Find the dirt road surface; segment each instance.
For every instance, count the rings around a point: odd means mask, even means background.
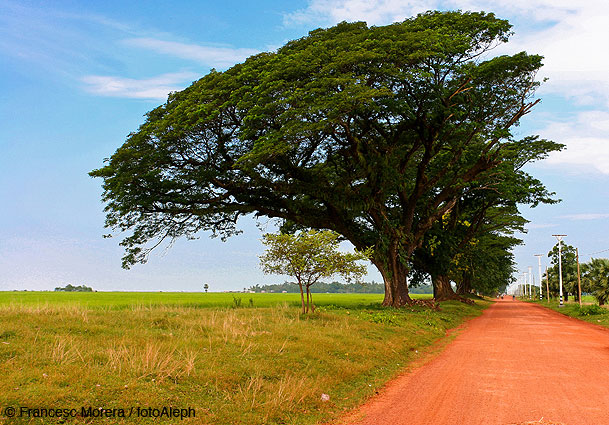
[[[481,316],[470,321],[465,328],[442,352],[427,363],[389,383],[381,393],[340,423],[363,425],[493,425],[520,424],[544,420],[540,423],[559,423],[567,425],[609,425],[609,331],[534,305],[510,300],[499,300]]]

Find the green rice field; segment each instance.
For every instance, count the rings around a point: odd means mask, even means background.
[[[201,293],[179,292],[50,292],[0,292],[0,306],[12,305],[65,306],[69,305],[90,308],[119,309],[141,307],[164,306],[179,306],[195,308],[230,308],[235,306],[236,300],[241,300],[241,306],[268,307],[280,305],[285,303],[296,306],[300,305],[300,294],[292,293]],[[358,308],[369,306],[376,306],[382,302],[383,294],[331,294],[313,294],[314,303],[319,306],[330,306]],[[431,295],[413,295],[412,298],[431,298]]]

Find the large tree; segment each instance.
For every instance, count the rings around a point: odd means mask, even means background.
[[[523,241],[512,236],[514,231],[524,231],[523,226],[526,220],[519,215],[515,205],[494,206],[485,202],[469,205],[465,202],[459,202],[451,212],[440,219],[425,236],[423,244],[414,252],[412,264],[415,271],[412,275],[415,284],[428,276],[432,282],[434,290],[434,298],[438,301],[453,299],[468,301],[461,297],[468,294],[473,290],[485,294],[496,293],[510,282],[513,271],[513,256],[511,249]],[[457,289],[456,294],[451,285],[451,281],[455,282]],[[488,201],[492,197],[487,197],[479,201]]]
[[[540,153],[556,148],[550,143],[532,136],[518,141],[510,131],[537,101],[531,101],[542,57],[525,53],[488,58],[491,49],[509,39],[511,25],[489,13],[429,12],[390,26],[369,27],[364,23],[343,23],[331,28],[317,30],[270,53],[261,53],[223,72],[211,72],[181,92],[170,95],[167,102],[149,113],[146,121],[104,165],[90,175],[103,178],[108,227],[130,233],[121,243],[126,249],[123,266],[145,261],[150,250],[164,240],[208,231],[226,237],[236,232],[237,218],[250,214],[290,221],[306,228],[334,230],[360,249],[374,248],[372,261],[382,275],[386,287],[384,305],[400,306],[411,302],[406,279],[412,254],[434,223],[453,208],[465,189],[496,170],[506,150],[517,149]]]
[[[498,285],[505,285],[506,279],[496,281],[494,285],[484,279],[480,280],[480,274],[508,277],[511,273],[512,263],[510,250],[522,241],[511,236],[516,232],[525,232],[524,226],[527,220],[521,216],[518,209],[519,205],[527,204],[534,207],[541,203],[551,204],[557,202],[540,181],[522,171],[522,166],[531,160],[545,156],[545,148],[535,152],[522,145],[515,145],[508,149],[503,150],[500,164],[492,174],[472,183],[462,194],[453,208],[433,224],[430,230],[426,232],[423,242],[413,255],[413,266],[430,276],[434,287],[434,298],[439,301],[446,299],[459,298],[451,287],[450,280],[454,281],[458,284],[460,295],[468,294],[472,288],[473,276],[477,275],[476,283],[478,287],[484,281],[484,287],[475,288],[480,292],[494,292]]]
[[[510,236],[488,233],[475,240],[470,249],[460,257],[452,275],[456,283],[457,295],[465,295],[473,291],[489,296],[505,292],[505,290],[514,280],[513,275],[516,271],[514,258],[511,249],[516,245],[520,244],[521,240]]]

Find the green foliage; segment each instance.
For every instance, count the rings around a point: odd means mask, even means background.
[[[369,27],[363,22],[342,23],[327,29],[319,29],[272,52],[258,54],[224,72],[213,71],[183,91],[170,95],[167,103],[148,113],[146,122],[91,176],[103,178],[106,225],[117,233],[125,232],[123,267],[146,261],[149,251],[165,241],[206,231],[225,238],[237,233],[236,222],[242,215],[277,218],[300,229],[329,229],[338,233],[358,249],[375,248],[373,262],[390,285],[384,303],[397,306],[409,302],[406,277],[412,254],[436,221],[452,210],[464,195],[474,190],[482,195],[495,193],[497,182],[510,180],[515,173],[533,184],[512,189],[519,199],[538,196],[536,181],[521,171],[523,165],[541,158],[562,146],[536,137],[515,138],[510,129],[538,102],[531,99],[539,84],[534,77],[542,65],[540,56],[524,53],[488,58],[487,53],[511,35],[511,24],[484,12],[428,12],[392,25]]]
[[[581,268],[582,275],[582,282],[584,286],[583,290],[586,292],[592,292],[594,296],[600,305],[608,304],[609,298],[609,259],[596,259],[592,258],[588,263],[583,264]]]
[[[64,287],[57,287],[53,290],[55,291],[72,292],[93,292],[93,289],[84,285],[76,286],[70,285],[72,284],[68,284]]]
[[[306,311],[309,312],[310,300],[310,287],[321,279],[340,275],[348,281],[352,279],[359,280],[366,274],[366,265],[357,264],[357,261],[366,260],[372,255],[372,251],[348,253],[339,252],[339,236],[336,232],[310,230],[294,234],[265,234],[262,241],[267,247],[266,251],[260,258],[261,267],[264,272],[270,274],[282,274],[291,276],[295,278],[299,287],[301,295],[303,295],[303,288],[306,289],[307,297]],[[302,306],[305,313],[304,296]]]

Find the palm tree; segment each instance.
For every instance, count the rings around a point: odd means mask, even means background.
[[[589,263],[584,264],[584,281],[588,284],[599,304],[599,305],[603,305],[607,303],[609,299],[609,259],[591,259]]]

